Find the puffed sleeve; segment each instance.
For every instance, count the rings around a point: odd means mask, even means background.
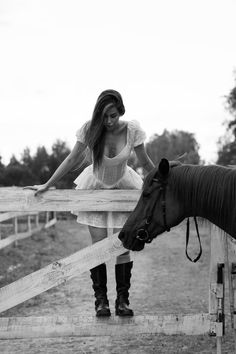
[[[141,127],[138,121],[134,120],[133,120],[131,125],[133,132],[133,146],[135,147],[140,145],[144,142],[146,138],[146,134],[144,130]]]
[[[85,123],[77,130],[76,135],[77,141],[82,142],[80,143],[86,144],[85,139],[85,135],[88,128],[88,123],[90,122],[87,122]]]

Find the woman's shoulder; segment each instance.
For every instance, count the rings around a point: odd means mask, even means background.
[[[82,124],[81,128],[86,129],[88,129],[90,125],[91,121],[92,120],[88,120],[86,121]]]
[[[135,120],[131,120],[127,122],[128,129],[135,131],[137,130],[141,130],[141,127],[139,121]]]
[[[141,127],[139,121],[135,120],[130,120],[128,123],[128,127],[130,134],[129,133],[129,138],[131,142],[131,144],[135,147],[143,143],[146,138],[146,134],[142,128]]]
[[[76,134],[77,140],[82,141],[80,142],[84,142],[85,138],[85,135],[90,125],[90,122],[92,121],[89,120],[87,121],[78,129],[77,128]]]
[[[86,131],[89,127],[91,121],[89,120],[87,121],[86,121],[76,130],[79,131]]]

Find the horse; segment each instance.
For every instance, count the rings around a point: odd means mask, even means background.
[[[172,161],[170,162],[166,159],[161,159],[160,163],[148,174],[144,181],[141,195],[135,208],[127,220],[119,234],[119,238],[122,242],[124,247],[130,250],[139,251],[143,249],[146,243],[150,243],[157,236],[181,223],[185,218],[194,217],[200,217],[214,224],[235,239],[236,237],[236,169],[215,165],[207,165],[207,166],[183,164],[178,161]]]

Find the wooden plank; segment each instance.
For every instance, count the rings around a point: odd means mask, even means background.
[[[232,302],[233,320],[233,324],[232,329],[233,327],[234,340],[234,344],[235,352],[236,354],[236,264],[234,263],[232,263],[231,268],[231,283],[232,289],[231,287],[232,295]],[[235,256],[235,251],[234,254]]]
[[[57,220],[56,218],[52,219],[47,223],[42,226],[39,226],[38,217],[38,213],[33,212],[29,213],[25,213],[19,212],[20,213],[15,213],[13,214],[18,214],[18,216],[23,216],[27,215],[28,217],[27,221],[28,225],[28,231],[26,232],[16,233],[7,237],[3,239],[0,238],[0,249],[2,249],[19,240],[21,240],[29,237],[45,228],[46,229],[56,224]],[[36,227],[33,229],[31,228],[30,215],[36,215]],[[7,219],[4,220],[7,220],[9,216],[10,215],[6,215]],[[12,218],[12,217],[13,216],[9,217]],[[5,213],[8,214],[10,213]]]
[[[0,318],[0,339],[6,339],[44,337],[69,336],[125,336],[129,337],[133,335],[148,334],[154,334],[161,333],[171,335],[176,334],[197,335],[209,333],[210,327],[210,314],[204,314],[178,315],[140,315],[132,317],[122,318],[118,316],[112,316],[109,318],[99,318],[87,314],[76,316],[69,316],[63,315],[36,317],[22,317]]]
[[[18,230],[18,217],[14,217],[13,221],[14,225],[15,239],[14,245],[17,246],[17,242]]]
[[[27,217],[28,231],[31,231],[32,227],[31,226],[31,217],[29,214]]]
[[[37,212],[35,222],[36,223],[36,227],[39,227],[39,215]]]
[[[10,235],[9,236],[5,238],[0,240],[0,249],[2,249],[8,246],[14,242],[27,238],[31,236],[35,233],[43,229],[45,227],[43,226],[36,228],[31,230],[31,231],[24,232],[16,234]]]
[[[34,197],[34,191],[28,190],[23,190],[23,188],[9,187],[2,187],[0,190],[0,211],[5,211],[9,210],[14,211],[69,211],[73,210],[78,211],[132,211],[134,208],[137,202],[141,192],[140,190],[50,190],[38,196]]]
[[[15,216],[13,220],[14,224],[14,231],[17,236],[18,233],[18,218],[16,217]]]
[[[63,284],[82,273],[127,251],[122,245],[121,241],[118,238],[118,233],[112,236],[83,249],[65,258],[55,262],[8,285],[0,289],[0,312],[4,311],[56,286]]]
[[[12,211],[14,212],[8,212],[0,214],[0,222],[2,222],[13,218],[18,216],[18,217],[22,216],[31,215],[37,215],[37,212],[21,212],[23,211],[18,212]]]
[[[49,228],[57,223],[57,219],[51,219],[51,220],[47,222],[44,226],[45,229]]]
[[[224,251],[224,237],[226,237],[220,229],[213,225],[212,224],[211,231],[211,236],[210,234],[211,240],[211,254],[210,263],[209,280],[210,284],[209,285],[209,313],[212,314],[217,314],[218,305],[217,294],[217,276],[218,264],[220,263],[224,263],[225,258]]]

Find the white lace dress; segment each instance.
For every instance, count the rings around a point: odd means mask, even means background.
[[[142,179],[132,168],[127,165],[128,160],[134,147],[135,147],[143,143],[146,137],[145,133],[141,128],[138,122],[133,120],[127,122],[127,142],[125,146],[119,154],[112,158],[110,158],[104,155],[102,163],[99,169],[93,170],[93,165],[86,167],[80,175],[75,179],[76,189],[142,189]],[[126,212],[79,212],[73,211],[73,214],[77,214],[77,221],[80,223],[102,228],[122,228],[130,213]],[[77,140],[84,143],[86,123],[76,133]]]

